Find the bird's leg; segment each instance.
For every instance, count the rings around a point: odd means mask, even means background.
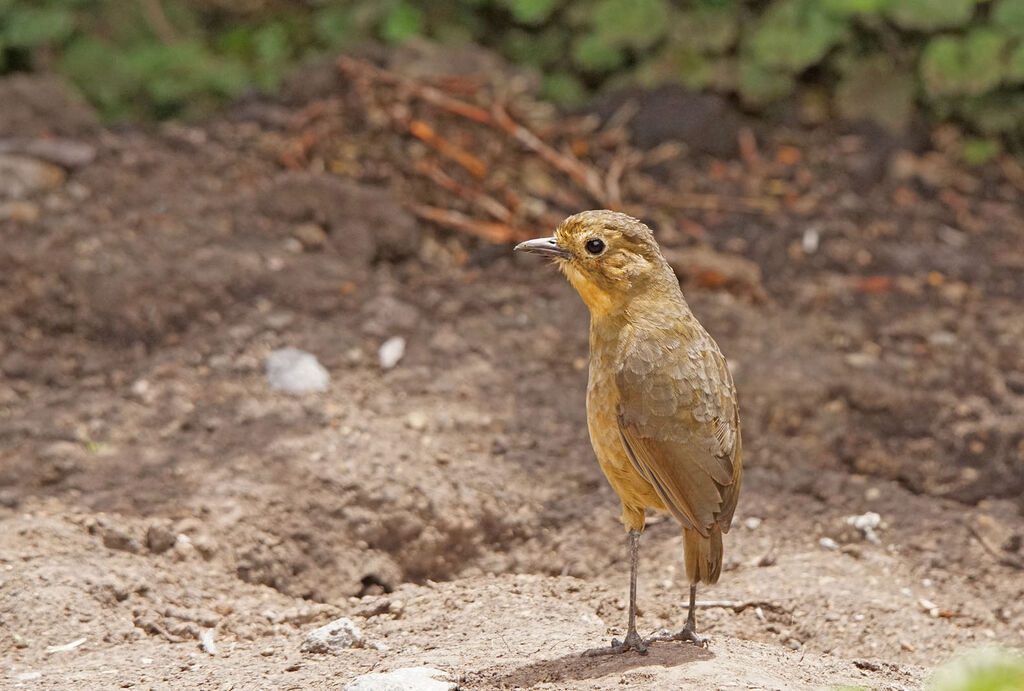
[[[700,647],[707,648],[710,642],[708,638],[699,637],[696,633],[695,616],[696,588],[696,584],[690,584],[690,591],[689,606],[687,619],[683,629],[679,632],[674,634],[667,632],[650,638],[649,641],[674,641],[679,640],[691,642]]]
[[[640,532],[636,530],[629,530],[629,544],[631,568],[630,583],[630,595],[628,619],[628,630],[624,641],[613,638],[610,647],[591,649],[583,653],[587,656],[594,656],[626,652],[630,650],[635,650],[642,655],[647,653],[646,644],[637,632],[635,624],[636,616],[636,602],[639,544]]]

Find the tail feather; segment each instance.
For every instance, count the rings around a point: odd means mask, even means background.
[[[717,523],[710,528],[707,538],[703,536],[695,529],[683,529],[684,543],[684,558],[687,578],[691,584],[701,583],[712,584],[717,582],[721,574],[723,554],[722,531]]]

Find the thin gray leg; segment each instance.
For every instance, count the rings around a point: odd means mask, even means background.
[[[613,638],[609,647],[586,650],[584,655],[593,656],[626,652],[630,650],[635,650],[641,654],[647,654],[646,644],[636,631],[636,603],[640,532],[636,530],[630,530],[628,536],[631,568],[630,581],[630,596],[628,618],[628,630],[624,642]]]

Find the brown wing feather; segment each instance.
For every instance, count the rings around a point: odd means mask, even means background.
[[[737,501],[741,476],[741,442],[735,389],[723,356],[709,336],[695,322],[673,332],[667,330],[654,336],[635,340],[632,348],[626,352],[616,376],[619,399],[619,425],[627,455],[639,473],[649,481],[670,511],[685,527],[693,526],[704,536],[716,522],[724,532],[729,528]]]

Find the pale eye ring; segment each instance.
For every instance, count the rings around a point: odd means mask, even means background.
[[[584,245],[585,248],[588,253],[595,256],[601,254],[605,248],[605,244],[603,240],[595,237],[587,240]]]

